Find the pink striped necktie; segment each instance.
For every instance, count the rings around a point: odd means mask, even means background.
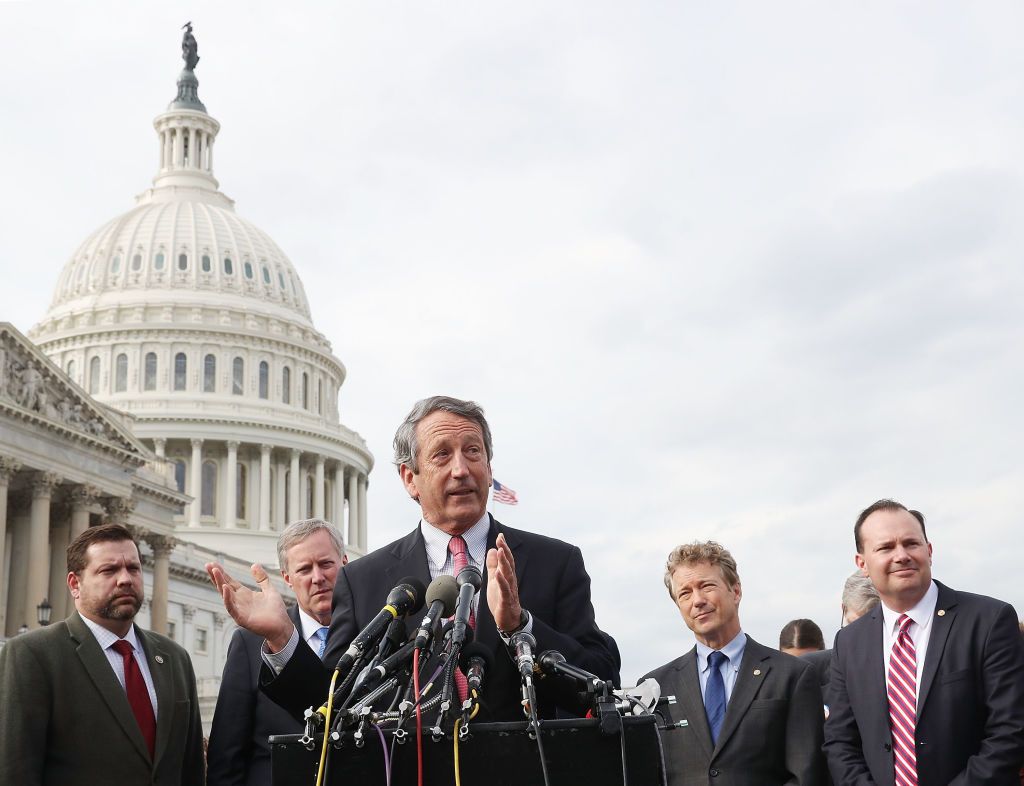
[[[448,545],[448,551],[452,558],[453,570],[453,575],[457,577],[460,572],[469,564],[467,544],[462,536],[456,535],[451,538]],[[466,677],[461,668],[457,667],[455,671],[455,684],[460,702],[464,702],[468,695],[468,685]],[[475,612],[471,610],[469,618],[469,624],[475,631]]]
[[[905,614],[898,618],[899,630],[891,652],[887,686],[894,766],[894,786],[918,786],[915,740],[917,698],[916,693],[917,668],[915,646],[908,632],[913,620]]]

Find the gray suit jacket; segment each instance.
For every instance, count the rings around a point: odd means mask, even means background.
[[[814,669],[801,660],[759,644],[749,637],[716,746],[712,746],[698,675],[696,649],[644,676],[658,680],[662,695],[675,695],[678,703],[666,707],[662,714],[677,727],[662,734],[668,786],[822,786],[825,782],[825,764],[821,752],[823,717],[821,692]]]
[[[12,638],[0,651],[0,783],[24,786],[83,784],[153,784],[159,786],[201,786],[204,777],[202,731],[194,672],[187,652],[169,639],[135,627],[152,675],[158,703],[155,756],[153,761],[128,703],[127,696],[94,636],[76,611],[64,621]]]

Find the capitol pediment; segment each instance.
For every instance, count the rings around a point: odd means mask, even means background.
[[[14,414],[33,419],[41,419],[56,428],[138,456],[141,461],[148,452],[137,440],[123,422],[107,408],[99,404],[74,383],[30,341],[9,323],[0,322],[0,409],[5,409]]]

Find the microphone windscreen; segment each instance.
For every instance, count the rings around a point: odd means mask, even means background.
[[[458,585],[453,575],[441,574],[432,581],[426,592],[426,605],[430,606],[434,601],[439,600],[443,602],[442,617],[448,617],[454,613],[459,593]]]
[[[424,599],[426,588],[422,581],[416,577],[412,576],[407,576],[400,580],[399,585],[404,585],[413,593],[414,597],[410,606],[406,614],[408,615],[417,613],[424,607]]]
[[[479,658],[484,661],[485,671],[490,669],[493,663],[493,655],[490,649],[481,643],[473,642],[465,645],[461,651],[459,659],[459,665],[465,672],[469,667],[469,660],[475,657]]]

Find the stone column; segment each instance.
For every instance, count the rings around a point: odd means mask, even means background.
[[[189,605],[182,605],[183,620],[181,642],[181,646],[187,650],[191,656],[194,645],[194,632],[192,622],[197,610],[195,606]]]
[[[333,523],[343,535],[345,535],[344,522],[344,501],[345,497],[344,488],[344,466],[340,462],[334,466],[334,500]]]
[[[172,147],[172,161],[174,167],[180,167],[183,162],[183,138],[184,128],[178,127],[173,130]]]
[[[77,486],[72,490],[70,498],[71,502],[71,529],[70,536],[73,541],[89,527],[90,519],[90,513],[89,508],[96,504],[100,494],[100,489],[87,484]]]
[[[291,449],[290,478],[290,492],[288,518],[289,523],[299,520],[301,517],[300,512],[300,479],[299,475],[300,469],[300,459],[301,451],[297,449]]]
[[[32,497],[29,542],[27,591],[24,601],[23,617],[30,630],[38,627],[36,606],[48,595],[50,574],[49,522],[51,498],[54,490],[61,480],[60,476],[51,472],[38,472],[32,482]]]
[[[70,511],[68,505],[59,505],[52,518],[49,537],[50,549],[50,564],[49,587],[47,597],[52,607],[51,622],[64,619],[67,615],[67,601],[70,596],[67,586],[66,552],[70,539]]]
[[[128,527],[131,514],[134,510],[136,505],[135,501],[129,498],[117,497],[108,497],[103,500],[103,504],[106,510],[105,522],[111,524],[117,524]]]
[[[166,438],[154,438],[154,448],[156,456],[161,459],[166,459]]]
[[[147,537],[147,541],[152,549],[154,561],[151,603],[151,630],[162,635],[167,635],[168,624],[169,559],[176,541],[171,537],[152,534]]]
[[[10,580],[5,571],[6,563],[5,545],[6,541],[8,506],[8,491],[10,479],[16,474],[21,467],[21,463],[13,458],[5,457],[0,457],[0,575],[0,617],[0,635],[6,630],[6,607],[7,595],[6,582]]]
[[[226,466],[226,487],[225,491],[226,507],[225,523],[228,528],[237,528],[237,452],[239,445],[239,441],[227,441],[228,450]]]
[[[270,527],[270,463],[272,446],[268,444],[261,444],[260,449],[259,499],[258,526],[259,531],[268,531]]]
[[[325,515],[325,460],[322,455],[318,455],[316,459],[315,470],[314,495],[314,517],[323,519]]]
[[[273,516],[278,528],[282,529],[287,520],[287,506],[285,505],[286,491],[286,465],[280,461],[275,463],[277,467],[275,478],[275,496]]]
[[[202,439],[191,439],[192,450],[190,470],[191,478],[191,485],[190,492],[193,497],[189,515],[189,526],[198,527],[200,523],[202,488]]]
[[[359,483],[358,490],[359,494],[358,515],[359,546],[366,552],[367,547],[367,495],[368,477],[361,475],[359,479]]]
[[[359,528],[358,523],[359,519],[358,510],[359,506],[358,493],[358,473],[354,467],[350,467],[347,473],[348,477],[348,513],[347,542],[358,548],[359,548]]]

